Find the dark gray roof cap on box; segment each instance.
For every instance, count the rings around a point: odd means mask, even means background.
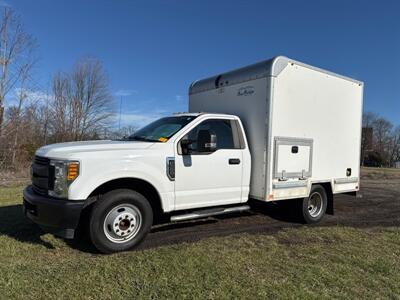
[[[315,67],[293,60],[283,56],[276,56],[276,57],[266,60],[244,67],[224,73],[204,79],[195,81],[190,85],[189,94],[194,94],[231,85],[256,79],[266,77],[276,77],[289,63],[293,63],[319,71],[330,75],[352,81],[358,84],[362,85],[362,82],[340,75]]]

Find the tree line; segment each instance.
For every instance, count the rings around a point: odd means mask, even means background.
[[[113,100],[106,74],[100,61],[92,57],[85,57],[78,60],[71,70],[58,72],[52,76],[50,85],[46,91],[37,87],[37,83],[34,79],[34,71],[37,64],[36,52],[37,46],[36,40],[24,30],[21,20],[10,8],[5,8],[2,13],[0,24],[0,169],[24,167],[31,159],[36,149],[44,144],[102,138],[106,136],[122,134],[108,130],[112,120]]]
[[[392,123],[386,119],[372,112],[367,112],[363,114],[363,131],[361,145],[361,165],[365,166],[380,167],[397,167],[400,163],[400,126],[394,127]]]
[[[131,126],[113,131],[110,126],[113,119],[113,100],[105,70],[98,59],[91,57],[80,58],[70,70],[58,72],[51,77],[49,86],[45,89],[39,87],[35,80],[34,72],[38,61],[36,56],[37,44],[36,40],[25,31],[20,18],[8,7],[2,11],[0,23],[0,170],[26,168],[34,155],[36,149],[43,145],[62,142],[107,138],[119,138],[131,134],[135,131],[135,127]],[[389,121],[371,112],[363,114],[363,131],[361,145],[361,165],[393,167],[400,161],[400,126],[395,128]]]

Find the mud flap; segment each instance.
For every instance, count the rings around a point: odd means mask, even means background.
[[[328,193],[327,196],[327,207],[326,214],[333,215],[334,215],[334,197],[332,193]]]

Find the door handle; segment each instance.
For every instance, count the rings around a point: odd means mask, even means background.
[[[236,165],[240,164],[240,159],[236,158],[233,158],[229,159],[229,164],[232,165]]]

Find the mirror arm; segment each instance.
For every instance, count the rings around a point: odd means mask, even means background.
[[[181,140],[180,145],[182,151],[182,155],[190,155],[191,151],[189,150],[191,150],[189,146],[192,144],[192,141],[188,140]]]

